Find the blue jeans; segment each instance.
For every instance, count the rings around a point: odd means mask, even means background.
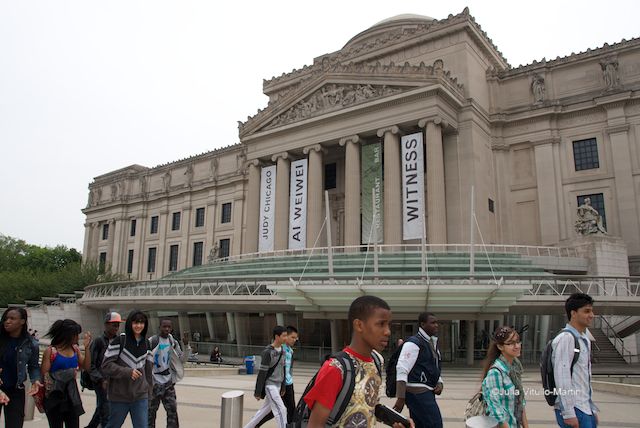
[[[435,399],[435,395],[433,391],[426,391],[419,394],[415,394],[407,392],[405,399],[406,404],[409,409],[410,415],[415,424],[415,428],[443,428],[443,423],[441,414]]]
[[[143,399],[132,402],[122,402],[110,401],[110,412],[109,421],[106,428],[120,428],[123,424],[126,418],[127,414],[130,414],[132,422],[133,428],[148,428],[148,399]]]
[[[576,408],[574,408],[579,424],[579,428],[596,428],[597,424],[595,415],[588,415]],[[562,416],[560,410],[556,409],[555,412],[556,416],[556,420],[558,424],[561,428],[566,428],[570,425],[566,425]]]

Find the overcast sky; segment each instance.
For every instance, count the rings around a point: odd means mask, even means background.
[[[0,232],[39,245],[65,245],[82,250],[85,218],[80,210],[87,204],[88,185],[95,176],[135,163],[150,167],[239,142],[236,124],[266,105],[268,99],[262,93],[262,80],[312,63],[314,57],[339,50],[351,37],[385,18],[406,13],[426,15],[440,20],[467,7],[513,67],[545,58],[553,58],[640,36],[638,1],[424,1],[271,1],[239,2],[211,1],[18,1],[0,0]]]

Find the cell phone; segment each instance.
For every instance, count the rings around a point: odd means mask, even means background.
[[[388,426],[392,426],[396,423],[401,423],[405,428],[410,428],[410,424],[409,420],[397,411],[382,404],[375,405],[375,415],[378,420]]]

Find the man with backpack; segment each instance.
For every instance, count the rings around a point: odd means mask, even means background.
[[[582,293],[574,293],[565,301],[565,309],[569,321],[565,328],[552,341],[552,350],[553,372],[556,388],[558,392],[554,407],[559,427],[586,428],[596,427],[598,423],[598,409],[592,400],[591,377],[591,344],[588,333],[588,328],[594,319],[593,305],[594,301],[589,295]]]
[[[91,385],[96,395],[96,407],[92,418],[86,428],[106,427],[109,417],[109,402],[107,398],[107,379],[102,372],[101,367],[105,351],[112,339],[114,339],[118,333],[122,319],[120,314],[116,312],[108,312],[104,319],[104,331],[103,336],[97,338],[90,344],[91,362],[89,376]],[[81,374],[81,380],[84,380],[85,374]],[[82,386],[89,388],[89,385]]]
[[[434,313],[424,312],[418,316],[419,329],[417,334],[409,338],[402,346],[396,366],[396,402],[393,407],[398,412],[402,411],[405,403],[409,409],[411,418],[415,421],[416,428],[442,428],[443,424],[441,414],[435,396],[441,394],[443,389],[443,381],[441,375],[441,356],[437,345],[438,321]]]
[[[263,405],[244,428],[255,428],[269,412],[272,412],[278,428],[286,428],[287,424],[287,410],[282,398],[285,392],[285,359],[283,345],[286,341],[287,337],[287,331],[285,327],[281,326],[276,326],[273,330],[273,342],[263,350],[261,357],[261,363],[256,382],[254,395],[257,400],[266,399]]]
[[[159,335],[155,335],[149,338],[149,347],[153,363],[153,376],[154,382],[152,394],[149,404],[149,411],[148,424],[149,428],[154,428],[158,409],[161,401],[165,409],[167,416],[167,428],[179,428],[179,423],[177,409],[177,404],[175,388],[175,384],[177,380],[177,371],[182,367],[175,367],[176,362],[181,366],[183,355],[182,351],[178,342],[170,333],[172,330],[172,321],[168,319],[163,319],[160,323],[160,328]],[[173,357],[171,353],[176,353]]]

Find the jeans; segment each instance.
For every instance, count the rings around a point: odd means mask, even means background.
[[[415,394],[407,392],[405,399],[406,404],[410,412],[410,416],[413,420],[415,424],[415,428],[443,428],[443,423],[441,414],[435,399],[435,395],[433,391],[426,391],[419,394]]]
[[[4,406],[0,406],[0,414],[3,408],[4,409],[5,423],[5,428],[22,428],[24,420],[25,394],[25,390],[17,388],[9,388],[5,389],[3,386],[2,390],[9,398],[9,403]]]
[[[579,425],[580,428],[596,428],[597,424],[595,415],[588,415],[576,408],[574,408]],[[558,424],[561,428],[566,428],[570,426],[565,423],[560,410],[556,409],[555,412],[556,416],[556,420]]]
[[[120,428],[123,424],[126,418],[127,414],[130,414],[133,428],[148,428],[148,399],[145,398],[134,402],[122,402],[110,401],[110,410],[109,421],[106,428]]]
[[[96,408],[92,418],[86,428],[98,428],[99,425],[102,428],[106,427],[108,423],[109,417],[109,402],[107,398],[107,393],[100,385],[96,385],[95,393],[96,395]]]

